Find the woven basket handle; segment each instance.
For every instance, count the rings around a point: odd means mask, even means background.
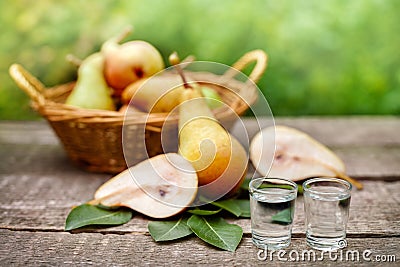
[[[263,51],[259,49],[258,50],[254,50],[249,52],[245,54],[236,62],[231,67],[239,71],[243,70],[247,65],[255,61],[257,63],[256,64],[253,69],[249,76],[249,79],[253,81],[255,83],[257,83],[263,74],[267,66],[268,59],[267,54]],[[223,77],[228,78],[232,78],[237,75],[237,71],[231,69],[227,71],[226,71]]]
[[[9,73],[19,87],[27,93],[33,101],[34,101],[40,106],[44,106],[46,100],[43,94],[45,86],[36,78],[19,64],[12,64],[9,69]]]

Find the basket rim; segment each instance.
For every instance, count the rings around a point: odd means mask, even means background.
[[[46,98],[45,103],[41,105],[32,99],[32,107],[44,117],[51,121],[77,121],[87,123],[124,123],[133,124],[137,123],[158,124],[164,122],[166,118],[171,115],[167,112],[163,113],[140,113],[128,114],[127,112],[113,111],[94,109],[88,109],[72,106],[64,103],[53,101],[52,99]],[[236,101],[232,101],[231,103],[226,103],[228,107],[226,106],[212,110],[217,119],[221,119],[231,109],[240,115],[248,109],[250,105],[254,103],[258,97],[257,92],[257,87],[254,83],[249,86],[242,86],[243,89],[253,89],[252,96],[248,101],[244,101],[240,96],[240,92],[235,91],[230,87],[212,83],[213,85],[217,86],[222,90],[228,91],[229,89],[231,95],[235,95]],[[72,87],[75,81],[44,89],[46,91],[51,90],[58,90],[63,87]],[[209,81],[205,80],[203,81],[195,81],[199,83],[209,83]],[[241,85],[245,84],[237,81]]]
[[[33,108],[49,121],[79,121],[87,123],[115,123],[120,124],[127,119],[131,123],[159,123],[164,121],[168,113],[145,113],[142,115],[136,114],[133,116],[127,116],[124,112],[81,108],[72,106],[56,101],[49,96],[48,92],[53,92],[60,88],[67,87],[72,91],[74,81],[50,87],[45,87],[39,80],[26,70],[20,64],[12,64],[9,70],[11,76],[20,88],[26,92],[31,98]],[[233,64],[231,69],[220,75],[209,72],[204,72],[190,73],[191,76],[196,76],[195,81],[211,83],[221,88],[228,89],[237,94],[236,98],[242,103],[226,103],[239,115],[245,111],[255,102],[258,97],[258,90],[256,83],[264,72],[267,66],[268,55],[263,51],[258,49],[249,52],[242,56],[238,61]],[[242,82],[234,79],[237,74],[246,66],[252,62],[256,62],[246,82]],[[243,88],[248,89],[247,96],[250,92],[250,97],[243,102]],[[218,119],[220,110],[216,110],[215,114]],[[69,93],[65,90],[59,90],[64,94]],[[198,80],[199,76],[201,76],[202,80]]]

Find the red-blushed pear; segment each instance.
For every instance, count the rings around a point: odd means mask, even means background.
[[[325,146],[305,133],[290,127],[277,125],[265,128],[255,135],[250,144],[250,158],[258,173],[265,176],[287,178],[294,181],[298,181],[313,177],[320,177],[322,176],[342,178],[354,184],[358,189],[362,189],[362,184],[349,177],[345,173],[345,166],[342,160],[329,149]],[[265,148],[273,147],[275,145],[274,159],[271,168],[267,163],[272,155],[271,151],[265,151]]]
[[[198,181],[196,173],[191,164],[181,156],[175,153],[168,153],[159,155],[143,161],[136,165],[120,173],[105,183],[96,191],[94,200],[88,202],[91,204],[99,204],[112,207],[119,206],[127,207],[153,218],[165,218],[170,217],[179,213],[186,209],[194,200],[197,194],[198,186]]]
[[[120,96],[123,90],[130,84],[142,78],[149,77],[165,68],[164,65],[163,59],[159,51],[151,44],[145,41],[139,40],[131,41],[120,44],[119,43],[127,33],[125,31],[123,34],[112,38],[105,42],[102,46],[101,51],[105,57],[105,62],[104,75],[108,84],[115,89],[114,95]]]

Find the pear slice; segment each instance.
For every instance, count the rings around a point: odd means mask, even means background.
[[[191,204],[194,200],[196,196],[198,188],[198,181],[196,172],[190,163],[181,156],[175,153],[168,153],[159,155],[141,162],[117,175],[102,185],[95,193],[95,199],[89,202],[91,204],[101,204],[107,206],[122,206],[127,207],[150,217],[157,218],[166,218],[178,214]]]
[[[324,176],[329,177],[337,177],[347,180],[355,185],[358,189],[362,189],[362,184],[349,177],[345,173],[345,166],[342,160],[335,155],[331,150],[305,133],[293,128],[282,126],[266,127],[261,131],[252,139],[250,147],[250,158],[257,171],[262,175],[267,175],[271,177],[279,177],[288,178],[294,181],[299,181],[307,178]],[[273,156],[274,159],[271,167],[266,163],[271,161],[272,151],[264,151],[263,147],[271,147],[270,142],[275,142],[275,152]]]

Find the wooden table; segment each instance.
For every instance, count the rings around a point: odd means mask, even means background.
[[[297,201],[292,243],[280,260],[277,254],[265,260],[258,259],[258,249],[251,244],[250,223],[248,219],[235,220],[244,230],[244,237],[235,253],[217,249],[192,236],[176,242],[160,243],[154,242],[147,231],[148,219],[138,214],[128,223],[117,227],[84,229],[75,233],[64,232],[64,221],[72,206],[80,204],[92,198],[94,191],[112,175],[88,173],[78,169],[71,164],[54,134],[45,122],[0,122],[0,266],[26,265],[41,266],[98,265],[103,266],[184,265],[190,264],[231,266],[236,265],[303,265],[317,264],[332,265],[379,265],[385,262],[396,260],[392,265],[399,265],[400,259],[400,119],[396,117],[347,117],[345,118],[278,118],[276,123],[292,126],[305,131],[331,148],[343,159],[347,166],[349,175],[363,180],[364,190],[360,191],[353,190],[348,227],[348,247],[342,250],[348,254],[348,261],[343,253],[343,259],[325,256],[323,261],[310,262],[306,258],[297,262],[286,262],[281,259],[291,260],[288,254],[309,249],[305,244],[303,202],[300,196]],[[255,133],[254,121],[247,119],[245,122],[251,136]],[[352,261],[352,253],[356,259],[356,252],[359,256],[359,261]]]

